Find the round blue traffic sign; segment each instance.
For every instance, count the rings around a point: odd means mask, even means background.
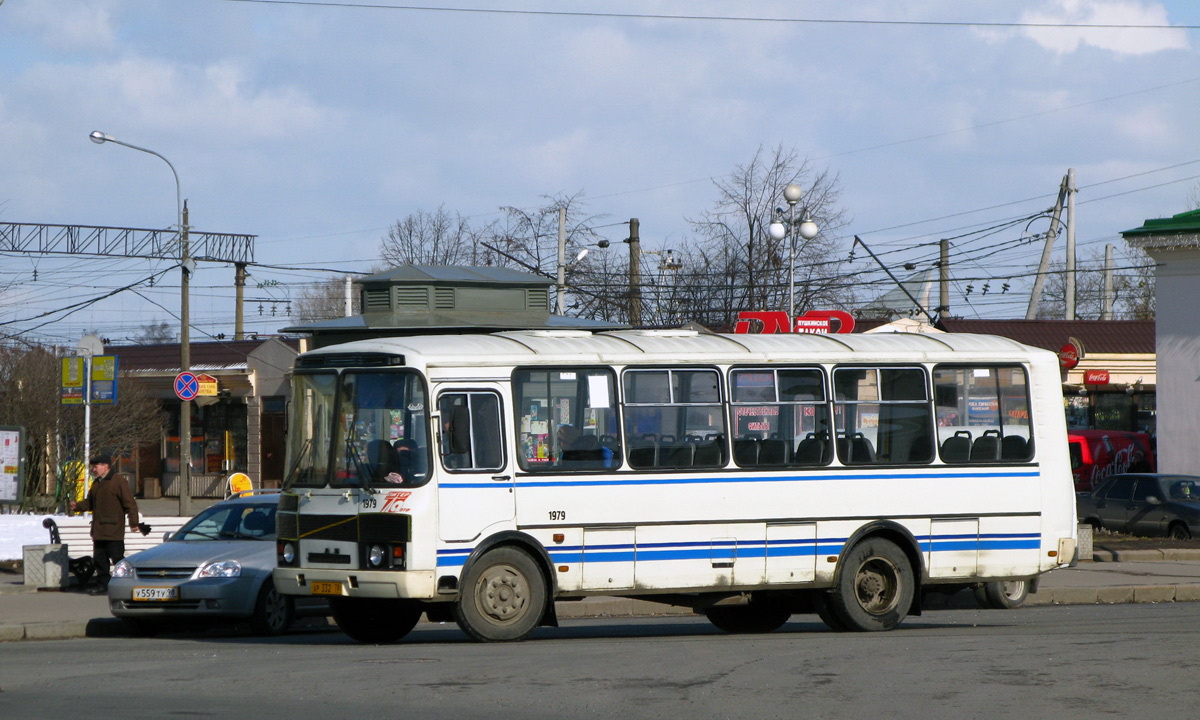
[[[199,383],[196,376],[193,373],[184,371],[178,374],[174,383],[174,389],[176,394],[181,400],[188,401],[196,398],[199,391]]]

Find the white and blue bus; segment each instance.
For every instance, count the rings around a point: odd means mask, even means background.
[[[327,595],[340,628],[359,642],[392,642],[409,633],[424,612],[431,620],[453,620],[472,638],[483,641],[521,640],[539,625],[556,625],[555,602],[602,594],[691,607],[728,632],[767,632],[783,625],[793,613],[814,612],[834,630],[887,630],[919,611],[922,593],[970,587],[996,607],[1017,605],[1042,574],[1074,562],[1076,519],[1057,356],[1001,337],[959,334],[710,334],[684,330],[620,331],[529,330],[487,334],[407,336],[356,341],[303,353],[295,364],[288,434],[288,474],[279,507],[277,588],[288,595]]]

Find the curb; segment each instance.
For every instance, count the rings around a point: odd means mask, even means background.
[[[1200,561],[1200,549],[1174,548],[1134,550],[1117,550],[1101,547],[1093,547],[1092,560],[1096,562],[1144,562],[1167,561]]]
[[[1077,605],[1148,604],[1183,602],[1200,602],[1200,584],[1119,586],[1093,588],[1045,588],[1027,598],[1024,607]],[[0,624],[0,642],[31,640],[58,640],[63,639],[129,637],[129,633],[121,619],[108,617],[79,621],[67,621],[14,624]],[[560,619],[593,619],[622,617],[639,618],[695,615],[690,608],[666,605],[647,601],[623,598],[558,602],[555,610]],[[965,591],[944,599],[935,595],[925,600],[924,609],[931,611],[946,609],[981,609],[971,592]]]

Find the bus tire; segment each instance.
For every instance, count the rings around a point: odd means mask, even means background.
[[[419,605],[410,601],[367,598],[336,597],[331,599],[331,611],[338,628],[356,642],[371,644],[387,644],[395,642],[407,635],[420,619],[422,611]]]
[[[834,609],[830,593],[822,592],[814,593],[813,600],[813,606],[818,616],[829,629],[835,632],[847,632],[849,628],[845,621],[838,616]]]
[[[736,634],[767,633],[774,631],[785,624],[790,618],[792,610],[786,603],[778,601],[752,599],[748,604],[739,606],[721,606],[704,609],[705,617],[717,628],[727,633]]]
[[[982,607],[992,609],[1013,609],[1023,605],[1028,596],[1029,582],[1022,580],[986,582],[975,588],[975,595],[978,602]]]
[[[472,564],[463,577],[461,595],[454,607],[455,620],[461,629],[474,640],[482,642],[517,641],[525,639],[539,624],[546,608],[547,588],[545,578],[533,558],[523,550],[509,546],[503,546],[488,551]]]
[[[870,537],[855,545],[844,557],[837,581],[828,599],[833,613],[852,631],[880,631],[893,629],[905,618],[913,601],[915,586],[911,565],[907,556],[895,543],[880,537]]]

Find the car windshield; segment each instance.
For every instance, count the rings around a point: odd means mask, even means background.
[[[257,503],[253,504],[237,503],[235,504],[218,504],[198,514],[185,524],[170,540],[175,541],[236,540],[260,540],[273,541],[275,537],[275,516],[277,505],[273,503]]]

